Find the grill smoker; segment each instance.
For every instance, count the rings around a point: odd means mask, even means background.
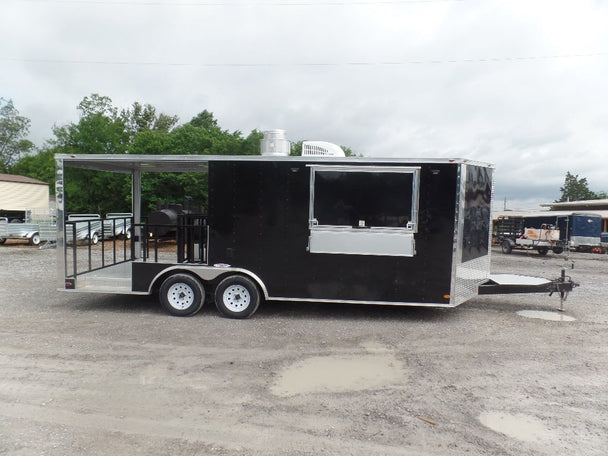
[[[480,294],[546,292],[559,294],[563,300],[575,285],[565,274],[554,280],[490,274],[492,166],[462,159],[391,159],[348,157],[226,156],[56,155],[57,175],[59,281],[62,290],[149,295],[158,291],[162,305],[171,315],[192,316],[202,307],[206,295],[214,297],[218,310],[226,316],[243,319],[252,315],[262,300],[414,306],[455,307]],[[64,206],[70,195],[63,195],[64,168],[71,167],[132,175],[132,239],[105,240],[97,247],[70,242],[68,222],[64,222]],[[143,172],[208,172],[208,205],[206,214],[183,214],[173,225],[176,236],[175,251],[167,252],[167,245],[159,246],[152,225],[141,222],[141,181]]]

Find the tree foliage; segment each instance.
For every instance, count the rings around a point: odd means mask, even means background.
[[[11,169],[10,172],[17,175],[27,176],[48,183],[53,183],[55,179],[55,168],[54,151],[48,148],[44,148],[34,155],[27,155],[19,160]],[[49,190],[51,194],[54,194],[54,185],[50,185]]]
[[[52,128],[54,137],[48,141],[38,154],[25,157],[13,166],[12,171],[50,183],[54,182],[54,154],[109,154],[168,155],[259,155],[262,132],[253,129],[246,137],[239,131],[230,132],[221,128],[213,113],[205,109],[180,126],[178,117],[158,112],[154,106],[137,102],[125,109],[120,109],[113,104],[111,98],[94,93],[83,98],[77,107],[79,114],[78,121]],[[103,215],[108,212],[129,212],[131,207],[131,181],[128,175],[69,168],[65,171],[65,199],[67,212],[99,213]],[[207,175],[199,173],[142,173],[142,203],[143,215],[155,208],[158,202],[184,203],[186,197],[190,197],[192,206],[207,205]],[[348,156],[353,155],[349,148],[344,148]]]
[[[598,195],[589,189],[587,179],[585,178],[581,178],[577,175],[573,175],[568,171],[565,177],[564,185],[560,187],[561,195],[560,199],[555,201],[556,202],[576,201],[598,199]]]
[[[54,128],[55,138],[49,142],[50,150],[56,153],[79,154],[119,154],[123,153],[153,155],[255,155],[260,153],[260,141],[263,135],[254,129],[246,138],[239,131],[231,132],[221,129],[218,122],[210,111],[204,110],[185,124],[178,125],[178,117],[160,113],[152,105],[135,102],[128,109],[118,110],[109,97],[93,94],[82,100],[78,106],[80,114],[78,122]],[[105,213],[131,210],[129,176],[107,173],[101,173],[78,169],[67,169],[65,190],[67,211]],[[193,205],[207,205],[206,176],[198,173],[145,173],[142,177],[142,206],[144,213],[155,208],[158,203],[183,203],[186,196],[190,197]],[[94,200],[97,206],[90,207]]]
[[[26,138],[29,132],[30,122],[28,118],[21,116],[11,100],[0,98],[0,172],[5,173],[9,172],[10,168],[16,163],[21,156],[33,150],[34,144]]]

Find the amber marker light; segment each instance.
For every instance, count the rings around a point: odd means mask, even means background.
[[[446,294],[442,296],[444,297],[442,298],[446,299],[450,299],[451,297],[450,295]]]

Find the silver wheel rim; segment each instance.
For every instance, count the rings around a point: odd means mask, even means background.
[[[167,301],[174,309],[179,310],[184,310],[191,306],[194,302],[195,298],[195,294],[193,289],[188,285],[184,283],[177,283],[172,285],[167,292]]]
[[[233,312],[239,312],[243,311],[248,308],[251,302],[251,295],[247,288],[241,285],[231,285],[224,291],[223,296],[223,302],[226,308]]]

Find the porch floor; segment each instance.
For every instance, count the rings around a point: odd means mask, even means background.
[[[75,290],[80,291],[104,293],[132,294],[132,261],[122,263],[117,264],[93,271],[82,274],[77,276]]]

